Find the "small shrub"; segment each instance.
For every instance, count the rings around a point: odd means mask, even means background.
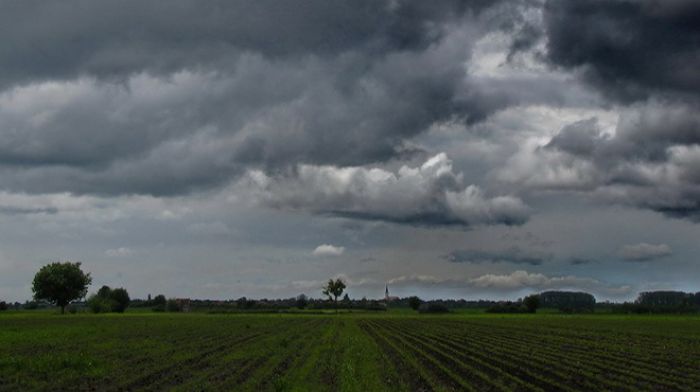
[[[515,302],[508,301],[506,302],[499,303],[488,308],[486,310],[487,313],[530,313],[527,307],[519,303]]]
[[[540,300],[538,295],[534,294],[529,296],[528,296],[523,299],[523,304],[530,313],[535,313],[540,304]]]
[[[89,309],[94,313],[107,313],[112,311],[113,303],[112,299],[102,297],[97,294],[92,294],[88,299],[87,304]]]
[[[422,303],[422,301],[419,297],[415,296],[413,296],[408,298],[408,304],[410,308],[417,311]]]
[[[366,304],[364,309],[366,310],[373,311],[387,311],[387,307],[385,303],[379,301],[373,300],[371,300]]]
[[[173,299],[168,299],[166,305],[165,310],[169,312],[181,312],[182,310],[177,300]]]
[[[420,305],[418,309],[419,313],[448,313],[450,310],[445,305],[437,303],[425,303],[421,305]]]

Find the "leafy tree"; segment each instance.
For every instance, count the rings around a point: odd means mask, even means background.
[[[43,266],[34,277],[32,289],[35,300],[46,300],[60,307],[62,315],[65,311],[65,308],[71,301],[82,298],[87,294],[87,287],[91,284],[92,279],[89,273],[84,273],[80,268],[81,262],[74,263],[68,262],[62,263],[56,262]]]
[[[98,293],[93,294],[88,298],[87,303],[88,306],[93,313],[107,313],[112,311],[114,307],[114,302],[111,298],[112,289],[108,285],[104,285],[96,292]]]
[[[112,289],[108,286],[104,285],[98,290],[97,295],[98,296],[105,299],[110,298],[110,293],[111,295]]]
[[[339,278],[335,280],[331,279],[330,278],[326,286],[323,287],[323,294],[329,297],[329,300],[333,300],[335,304],[336,310],[337,311],[338,298],[343,292],[346,287],[345,283]]]
[[[540,304],[540,300],[539,295],[534,294],[529,296],[528,296],[523,299],[523,304],[526,308],[528,312],[533,313],[535,313]]]
[[[128,293],[126,289],[122,288],[117,288],[112,290],[110,294],[110,298],[113,302],[112,310],[119,313],[123,313],[130,304],[130,298]]]
[[[654,291],[650,292],[644,292],[640,293],[636,301],[638,304],[661,308],[666,307],[670,308],[675,307],[679,307],[688,301],[689,296],[687,293],[679,291]]]
[[[650,292],[644,292],[640,293],[635,303],[636,312],[652,312],[656,313],[673,312],[681,312],[679,313],[691,312],[700,310],[700,297],[696,294],[677,291],[654,291]]]
[[[408,304],[410,308],[417,311],[422,303],[422,301],[419,297],[415,296],[412,296],[408,298]]]
[[[594,296],[588,293],[582,292],[558,291],[547,291],[539,294],[540,302],[541,306],[547,308],[556,308],[563,312],[572,313],[570,312],[593,311],[596,303]]]
[[[8,306],[6,302],[4,301],[0,301],[0,311],[4,311],[8,309]]]

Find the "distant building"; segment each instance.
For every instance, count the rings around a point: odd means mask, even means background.
[[[399,299],[399,297],[394,296],[390,296],[388,285],[386,285],[385,288],[385,297],[384,299],[386,303],[390,302],[395,301]]]

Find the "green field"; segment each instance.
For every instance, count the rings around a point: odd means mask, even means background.
[[[700,391],[700,318],[677,316],[613,316],[609,315],[571,316],[552,314],[520,315],[455,314],[442,316],[426,316],[403,312],[379,314],[299,315],[288,314],[234,315],[133,313],[101,315],[83,314],[61,316],[45,312],[10,312],[0,315],[0,390],[173,390],[336,391],[458,390],[617,391]]]

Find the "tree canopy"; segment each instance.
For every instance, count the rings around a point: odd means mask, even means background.
[[[44,266],[38,271],[34,278],[32,288],[35,300],[45,300],[60,307],[61,313],[65,313],[65,308],[71,301],[82,298],[86,295],[88,286],[91,284],[92,280],[90,273],[85,273],[80,269],[81,262],[56,262]]]
[[[582,292],[560,291],[547,291],[539,294],[539,301],[541,306],[547,308],[555,308],[561,311],[567,312],[593,311],[596,302],[594,296],[588,293]]]
[[[124,312],[130,303],[130,298],[128,292],[123,288],[118,288],[112,289],[108,286],[105,285],[100,288],[96,294],[91,295],[88,301],[88,305],[93,312],[97,313],[116,312],[120,313]]]
[[[337,309],[337,304],[338,300],[337,299],[343,292],[346,287],[345,283],[339,278],[334,280],[330,278],[328,282],[323,288],[322,293],[328,297],[335,302]]]

